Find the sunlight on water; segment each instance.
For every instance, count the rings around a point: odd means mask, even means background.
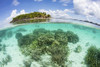
[[[87,27],[75,24],[63,23],[39,23],[37,24],[33,24],[21,25],[6,29],[0,31],[0,67],[99,67],[100,65],[100,30],[98,29]]]

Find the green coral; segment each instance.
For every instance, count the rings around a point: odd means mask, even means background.
[[[64,67],[65,65],[65,61],[67,61],[67,59],[69,52],[68,46],[67,45],[69,41],[70,43],[69,38],[73,38],[73,40],[71,40],[75,43],[78,42],[76,38],[78,38],[78,36],[72,32],[69,34],[67,33],[69,32],[64,32],[63,30],[59,29],[54,31],[46,30],[43,28],[39,28],[41,29],[36,29],[32,32],[34,33],[31,33],[21,37],[22,38],[17,38],[18,40],[18,44],[22,53],[26,56],[30,56],[31,59],[37,61],[41,61],[41,55],[45,54],[45,53],[51,56],[51,59],[53,64],[57,64],[59,66]]]
[[[55,31],[55,39],[61,43],[59,44],[67,45],[68,43],[68,37],[66,33],[67,32],[62,31],[64,30],[58,29],[59,30]]]
[[[49,50],[51,54],[49,54],[53,57],[52,58],[51,57],[52,61],[62,67],[66,66],[65,65],[65,61],[67,61],[67,59],[69,52],[68,53],[69,50],[67,46],[59,45],[52,45],[49,49]]]
[[[73,43],[74,44],[78,42],[79,41],[79,37],[71,31],[67,31],[68,41],[69,42]]]
[[[7,35],[6,33],[7,38],[11,38],[13,36],[13,32],[11,31],[7,31]]]
[[[77,53],[80,53],[82,50],[82,48],[79,44],[74,51]]]
[[[22,33],[16,33],[16,36],[15,34],[16,39],[19,39],[23,36]]]
[[[30,45],[34,39],[33,35],[29,34],[27,35],[26,35],[20,38],[18,38],[18,42],[20,46],[25,45]]]
[[[85,62],[87,65],[87,67],[100,67],[100,49],[98,49],[94,46],[91,46],[88,50],[87,55],[85,57]]]

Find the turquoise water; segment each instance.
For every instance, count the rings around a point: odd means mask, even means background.
[[[21,25],[6,29],[0,31],[0,67],[88,67],[86,63],[85,63],[86,61],[84,59],[88,52],[89,51],[87,51],[89,47],[93,45],[94,47],[95,45],[97,49],[100,48],[100,29],[93,28],[80,25],[67,23],[40,23],[36,24],[33,24]],[[19,44],[19,40],[22,39],[20,38],[28,34],[32,34],[34,30],[36,30],[37,29],[43,29],[51,31],[60,30],[58,29],[63,30],[63,32],[71,31],[79,37],[79,41],[76,43],[74,43],[68,42],[67,46],[69,50],[68,53],[69,53],[67,57],[67,61],[64,62],[64,66],[62,65],[57,64],[57,62],[55,62],[51,61],[51,55],[50,55],[47,53],[43,54],[40,56],[38,56],[42,59],[38,61],[32,59],[32,61],[29,54],[25,55],[22,51],[26,49],[26,50],[29,50],[30,48],[25,49],[25,46],[21,46],[20,48]],[[79,46],[80,48],[78,49],[77,47]],[[34,49],[30,50],[33,51],[34,51]],[[95,66],[93,67],[97,67],[99,66]],[[42,40],[41,38],[40,42]],[[25,61],[28,61],[26,62],[25,64]],[[28,62],[30,62],[31,63],[27,63]],[[33,57],[35,57],[34,55]],[[62,62],[61,60],[60,62]],[[44,37],[44,34],[43,35]],[[59,52],[58,53],[59,55]]]

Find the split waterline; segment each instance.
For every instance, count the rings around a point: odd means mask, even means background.
[[[80,25],[82,24],[65,23],[61,22],[62,23],[53,23],[47,22],[45,23],[35,23],[27,24],[15,25],[17,26],[7,28],[0,30],[0,67],[45,67],[64,67],[62,66],[67,67],[87,67],[89,61],[85,60],[86,56],[88,56],[89,49],[88,51],[88,49],[92,46],[96,47],[96,49],[99,49],[100,47],[100,30],[99,28],[95,28],[90,26]],[[50,49],[48,48],[52,48],[52,52]],[[59,55],[60,53],[64,53],[60,55]],[[58,48],[59,50],[56,49]],[[99,50],[98,53],[99,55]],[[96,63],[95,60],[94,62]],[[70,30],[70,34],[69,32]],[[97,65],[96,67],[98,67]],[[44,46],[41,46],[42,45]],[[62,48],[59,48],[60,47]]]

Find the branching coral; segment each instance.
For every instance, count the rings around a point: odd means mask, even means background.
[[[77,53],[80,53],[82,50],[82,48],[79,44],[74,51]]]
[[[64,30],[58,29],[59,30],[55,31],[55,39],[59,42],[61,43],[59,44],[66,45],[68,44],[68,35],[67,37],[66,32],[62,31]]]
[[[69,42],[73,43],[74,44],[78,42],[79,41],[79,37],[71,31],[67,31],[68,41]]]
[[[88,52],[86,56],[85,57],[85,63],[86,63],[88,67],[100,67],[100,49],[98,49],[94,46],[91,46],[88,50]]]
[[[68,53],[69,55],[69,50],[67,46],[68,42],[70,42],[74,43],[78,42],[78,38],[79,39],[77,35],[72,32],[64,32],[63,30],[59,29],[54,31],[46,30],[42,28],[38,29],[35,29],[32,34],[28,34],[24,36],[20,37],[22,38],[17,38],[18,40],[18,44],[22,53],[27,56],[28,56],[32,57],[30,58],[36,61],[41,61],[41,60],[40,56],[46,53],[47,54],[51,56],[51,61],[52,59],[53,64],[57,64],[59,66],[64,67],[65,65],[65,61],[67,61]]]

